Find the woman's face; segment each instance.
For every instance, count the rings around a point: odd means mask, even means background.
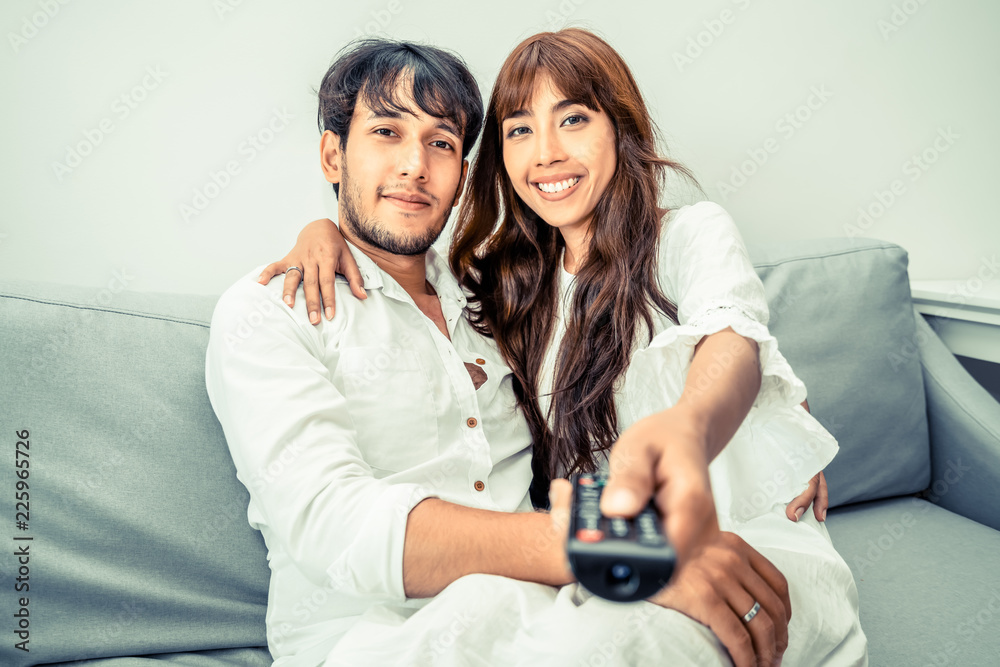
[[[516,192],[526,204],[548,224],[559,229],[562,233],[587,232],[597,204],[608,185],[616,168],[615,132],[610,118],[604,113],[570,101],[553,84],[550,77],[544,76],[537,81],[532,98],[524,109],[518,110],[502,120],[503,156],[506,170]]]

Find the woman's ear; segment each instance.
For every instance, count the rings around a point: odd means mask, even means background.
[[[341,151],[340,136],[328,130],[323,133],[320,146],[321,156],[321,167],[327,181],[331,183],[339,184],[341,177],[340,163],[341,155]]]

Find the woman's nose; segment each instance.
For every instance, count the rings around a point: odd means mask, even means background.
[[[546,129],[541,129],[537,134],[537,166],[543,166],[559,162],[565,160],[566,156],[565,151],[557,131]]]

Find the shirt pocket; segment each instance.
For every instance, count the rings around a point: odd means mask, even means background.
[[[417,354],[411,350],[391,347],[360,347],[343,349],[339,363],[349,410],[357,435],[357,441],[363,457],[372,467],[395,472],[404,471],[434,458],[438,452],[438,427],[430,379]]]

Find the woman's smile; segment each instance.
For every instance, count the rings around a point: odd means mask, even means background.
[[[558,176],[554,178],[548,178],[534,182],[533,184],[538,191],[540,196],[547,201],[557,201],[565,198],[571,195],[575,190],[582,178],[581,176],[574,176],[566,178]]]

